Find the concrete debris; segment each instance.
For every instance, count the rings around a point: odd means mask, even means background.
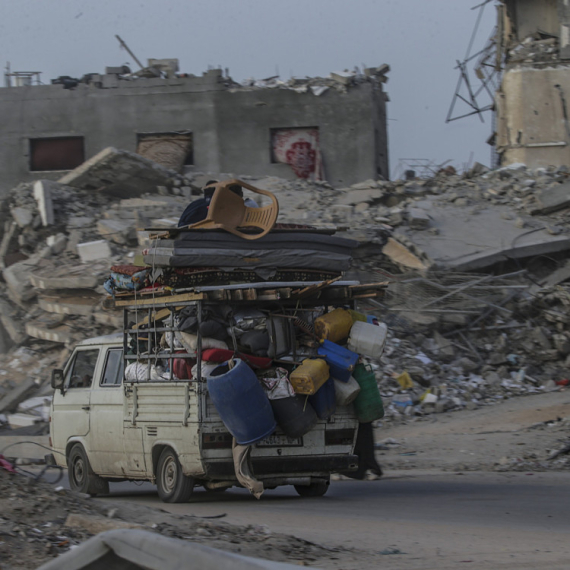
[[[173,186],[175,180],[183,180],[179,174],[135,153],[108,147],[60,179],[58,183],[78,188],[111,193],[115,196],[139,196],[148,192],[155,192],[157,186],[161,185],[167,187]]]
[[[426,180],[368,180],[341,190],[323,182],[239,176],[276,194],[280,205],[280,222],[336,226],[341,234],[359,241],[351,279],[392,281],[382,307],[362,302],[362,310],[377,315],[389,325],[390,335],[382,361],[373,363],[387,408],[386,422],[409,421],[429,414],[476,408],[517,396],[562,389],[556,382],[566,377],[570,360],[570,284],[570,272],[565,261],[570,249],[568,210],[559,196],[564,195],[569,173],[566,168],[527,169],[523,164],[492,171],[478,165],[464,175],[446,172]],[[64,183],[47,184],[53,205],[53,221],[44,227],[41,200],[32,184],[15,187],[4,202],[12,216],[1,229],[4,285],[0,286],[0,319],[5,355],[0,355],[0,395],[8,396],[29,377],[48,387],[49,368],[63,364],[72,344],[84,338],[116,331],[121,325],[121,313],[101,310],[102,285],[111,265],[137,259],[142,247],[148,247],[148,234],[134,229],[175,225],[191,194],[208,180],[233,178],[233,173],[197,173],[176,178],[137,156],[113,150],[82,166]],[[395,379],[407,370],[412,386],[404,389]],[[23,367],[22,346],[35,350],[33,358]],[[137,195],[125,199],[132,180],[137,184]],[[544,196],[558,194],[558,210]],[[138,186],[149,170],[158,174]],[[128,179],[121,192],[108,191]],[[30,224],[21,226],[23,208]],[[184,195],[179,192],[182,186],[192,190]]]
[[[111,508],[109,502],[89,497],[20,473],[9,473],[0,467],[0,500],[2,535],[0,554],[4,567],[16,570],[37,568],[77,568],[106,564],[110,553],[120,567],[172,568],[180,566],[180,560],[194,557],[200,560],[199,568],[293,568],[288,564],[275,564],[275,562],[325,567],[341,562],[344,566],[355,559],[355,549],[324,546],[303,539],[273,531],[262,525],[235,525],[219,520],[195,516],[181,516],[140,505],[120,503]],[[121,530],[108,532],[83,545],[92,535],[110,529],[147,529],[135,544],[125,532],[141,532]],[[173,551],[177,554],[170,565],[165,566],[165,561]],[[19,445],[7,451],[8,456],[24,446]],[[152,548],[161,555],[153,557],[149,553]],[[234,553],[255,558],[241,559]],[[204,546],[216,545],[216,550]],[[15,441],[24,438],[11,437]]]

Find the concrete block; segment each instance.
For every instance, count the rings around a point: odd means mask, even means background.
[[[39,180],[34,183],[33,189],[34,197],[38,204],[38,208],[43,226],[54,224],[54,216],[52,196],[52,187],[58,183],[47,180]]]
[[[94,223],[95,219],[93,217],[85,216],[73,216],[68,219],[67,228],[82,228],[90,225]]]
[[[430,224],[430,218],[426,211],[416,208],[410,208],[408,211],[408,218],[409,226],[413,229],[422,230],[428,228]]]
[[[68,239],[66,235],[61,233],[54,236],[48,236],[46,243],[50,248],[53,255],[58,255],[64,251],[67,247]]]
[[[16,223],[20,228],[24,228],[31,225],[33,220],[34,213],[30,209],[21,207],[15,207],[11,209],[11,213],[13,218]]]
[[[551,213],[564,208],[570,207],[570,183],[564,183],[557,187],[545,190],[536,194],[537,207],[530,211],[532,215],[546,214]]]
[[[99,241],[85,242],[77,245],[77,251],[82,263],[87,263],[96,260],[110,258],[112,254],[111,250],[108,244],[105,240],[97,240]]]

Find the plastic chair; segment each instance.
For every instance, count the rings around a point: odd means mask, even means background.
[[[268,191],[261,190],[237,179],[233,179],[216,184],[216,189],[211,200],[206,219],[191,225],[187,228],[196,229],[223,229],[246,240],[253,240],[258,239],[268,234],[275,224],[279,213],[279,205],[275,195]],[[230,187],[235,185],[239,186],[258,194],[269,196],[272,201],[271,205],[258,208],[254,208],[246,206],[242,197],[233,192]],[[261,228],[262,232],[254,234],[247,234],[237,229],[251,227]]]

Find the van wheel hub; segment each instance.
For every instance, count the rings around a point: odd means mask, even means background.
[[[164,488],[168,493],[172,492],[176,488],[177,474],[177,466],[175,462],[174,458],[169,458],[169,460],[164,463],[163,468],[163,475],[162,479]]]

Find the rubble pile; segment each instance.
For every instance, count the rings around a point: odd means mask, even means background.
[[[327,182],[238,175],[243,179],[276,194],[280,205],[279,222],[337,226],[339,235],[358,240],[352,278],[392,281],[384,307],[370,306],[366,309],[380,315],[392,329],[387,352],[377,375],[388,404],[388,416],[394,418],[496,402],[513,395],[560,388],[555,382],[564,380],[570,333],[564,315],[568,295],[563,283],[570,273],[563,261],[570,249],[567,212],[570,205],[570,173],[567,167],[530,170],[521,164],[492,171],[478,164],[462,175],[449,168],[428,179],[386,181],[371,179],[347,188],[332,188]],[[45,386],[50,367],[64,363],[69,348],[83,338],[116,331],[121,322],[119,312],[104,309],[100,303],[109,266],[132,259],[151,243],[143,229],[175,227],[182,211],[210,178],[226,179],[235,176],[196,173],[176,174],[132,153],[107,149],[65,177],[66,183],[41,180],[14,188],[3,201],[0,255],[4,283],[0,291],[0,395],[5,397],[25,379]],[[397,289],[418,276],[430,280],[434,275],[438,288],[425,298],[421,297],[434,284],[412,289],[403,303]],[[14,414],[23,399],[0,400],[0,414]],[[407,389],[394,379],[407,371],[414,387]],[[127,178],[151,180],[150,184],[130,184],[118,189],[127,172]],[[514,277],[477,284],[477,280],[506,273]],[[33,356],[33,367],[21,362],[22,347]],[[460,276],[458,283],[444,282],[436,275]],[[32,388],[22,398],[36,394]]]
[[[510,63],[551,63],[560,59],[559,54],[559,39],[555,37],[542,38],[540,34],[536,34],[528,37],[509,50],[508,54]]]
[[[124,528],[145,529],[162,535],[207,545],[215,545],[219,549],[276,561],[321,562],[339,558],[343,553],[343,549],[330,549],[295,537],[272,532],[267,527],[250,525],[246,526],[231,525],[222,521],[212,521],[190,515],[181,517],[145,507],[125,504],[111,508],[109,503],[88,497],[28,476],[8,472],[0,463],[0,557],[3,569],[12,570],[35,568],[48,560],[74,548],[92,536],[103,531]],[[52,471],[46,476],[53,480],[54,475]]]
[[[244,80],[241,84],[231,83],[231,90],[237,91],[245,89],[289,89],[301,93],[312,92],[315,96],[320,96],[328,90],[333,89],[345,94],[350,86],[370,81],[376,79],[382,83],[388,82],[387,74],[390,72],[390,67],[387,63],[378,67],[366,68],[362,71],[357,67],[351,71],[348,70],[333,72],[327,78],[317,77],[310,77],[300,78],[294,77],[288,80],[283,80],[276,76],[258,80],[252,78]]]

